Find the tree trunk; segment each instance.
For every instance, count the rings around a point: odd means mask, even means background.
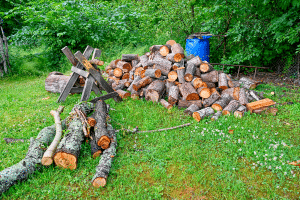
[[[170,109],[173,107],[170,103],[163,99],[161,99],[160,102],[165,108]]]
[[[3,40],[0,34],[0,53],[2,57],[3,61],[4,72],[7,73],[8,73],[8,69],[7,66],[5,53],[3,44]]]
[[[203,118],[214,114],[214,110],[210,107],[209,107],[202,109],[193,113],[193,117],[196,121],[200,122]]]
[[[138,54],[122,54],[122,61],[129,62],[133,61],[134,60],[139,60],[139,58]]]
[[[222,114],[222,111],[217,111],[211,118],[212,121],[217,121]]]
[[[65,86],[68,82],[70,78],[70,76],[60,75],[52,75],[52,74],[48,76],[45,81],[45,90],[49,92],[56,93],[61,93]]]
[[[249,103],[248,100],[247,93],[246,95],[246,90],[244,88],[240,88],[239,93],[239,101],[241,105],[245,105]]]
[[[168,60],[163,58],[155,57],[152,62],[155,64],[154,69],[160,69],[162,74],[166,76],[167,76],[170,71],[172,67],[172,62],[171,62]]]
[[[148,69],[146,70],[145,71],[145,76],[148,76],[152,78],[160,78],[161,76],[161,70],[157,69]]]
[[[240,105],[238,101],[236,100],[231,100],[228,105],[224,108],[222,114],[225,115],[230,115],[230,114],[235,112]]]
[[[183,84],[184,82],[185,84],[184,74],[185,76],[185,67],[181,67],[177,69],[177,73],[179,82]]]
[[[187,61],[187,65],[194,64],[196,68],[199,68],[202,62],[199,56],[197,56]]]
[[[154,102],[158,102],[165,91],[165,86],[164,82],[160,80],[155,80],[157,81],[152,82],[149,86],[146,93],[145,98],[146,100],[150,101],[150,100]]]
[[[200,99],[199,96],[197,92],[191,84],[192,83],[186,82],[182,84],[179,87],[180,92],[182,95],[184,100],[198,100]]]
[[[237,118],[242,118],[244,114],[247,110],[246,106],[242,105],[240,106],[239,106],[237,110],[234,112],[234,116]]]
[[[176,81],[178,76],[176,71],[170,71],[168,74],[168,80],[172,82]]]
[[[251,113],[258,109],[265,108],[263,107],[268,107],[275,104],[275,102],[267,98],[265,99],[264,99],[250,103],[246,104],[247,110],[251,111],[249,112]]]
[[[209,62],[203,61],[200,66],[200,70],[201,72],[206,73],[210,72],[214,70],[213,66],[208,63]]]
[[[220,94],[219,96],[218,92],[215,92],[211,94],[209,98],[204,99],[202,102],[204,107],[209,107],[220,98]]]
[[[227,89],[228,87],[227,75],[225,73],[221,73],[220,72],[219,77],[218,87],[222,89],[223,90]]]
[[[192,63],[191,63],[187,65],[184,77],[184,79],[188,82],[192,81],[194,77],[195,69],[196,71],[196,66]]]
[[[172,105],[176,104],[178,102],[179,98],[179,90],[178,86],[172,86],[171,88],[170,86],[168,98],[168,102]]]
[[[122,99],[124,99],[129,97],[132,95],[130,93],[122,90],[116,90],[116,91]]]
[[[219,76],[218,71],[213,71],[208,73],[202,74],[201,73],[201,77],[202,81],[207,82],[211,82],[215,83],[218,82],[219,78]]]
[[[228,104],[233,98],[230,95],[226,94],[224,95],[222,95],[221,98],[212,105],[212,108],[217,111],[222,111]]]
[[[241,87],[248,89],[255,89],[258,83],[258,82],[245,77],[242,77],[239,81],[239,82],[242,86]]]
[[[105,149],[109,148],[111,140],[110,141],[110,136],[108,132],[107,127],[106,119],[108,115],[108,112],[106,103],[104,101],[100,100],[101,101],[97,101],[95,109],[95,118],[97,122],[95,128],[95,138],[99,147],[103,148],[101,149]]]
[[[171,45],[163,45],[160,49],[159,51],[161,55],[165,57],[166,56],[170,53],[171,49]]]
[[[194,100],[190,101],[184,100],[179,100],[178,102],[178,106],[179,110],[181,108],[188,108],[190,105],[195,104],[200,108],[202,108],[202,101],[200,100]]]
[[[107,182],[106,182],[110,169],[111,168],[113,159],[116,155],[117,142],[117,138],[115,132],[115,131],[111,125],[109,123],[108,128],[112,137],[112,142],[109,148],[105,150],[104,151],[102,155],[98,165],[96,168],[96,172],[92,179],[92,183],[94,187],[99,188],[100,186],[103,187],[105,186]]]
[[[191,116],[193,115],[193,113],[201,109],[195,104],[193,104],[191,105],[183,112]]]
[[[134,84],[133,83],[133,87],[132,88],[136,91],[137,91],[141,88],[147,86],[145,85],[149,85],[152,81],[153,80],[149,77],[145,77],[143,78]]]

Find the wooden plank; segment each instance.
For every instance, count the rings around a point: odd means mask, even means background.
[[[96,95],[99,95],[103,93],[101,91],[95,83],[94,81],[92,88],[92,91],[94,91]]]
[[[75,66],[79,63],[78,62],[77,60],[71,51],[66,45],[65,47],[61,49],[64,54],[65,54],[68,59],[72,64],[74,66]]]
[[[73,72],[70,78],[68,83],[67,83],[65,87],[62,91],[57,101],[58,102],[65,101],[67,97],[70,92],[71,89],[74,85],[79,76],[79,74]],[[88,45],[85,50],[83,55],[84,55],[85,58],[89,58],[92,53],[94,49],[90,46]],[[77,68],[82,69],[84,68],[82,64],[79,61],[76,66]]]
[[[250,103],[246,104],[247,110],[248,110],[252,113],[255,110],[270,106],[275,104],[275,102],[274,101],[267,98],[265,99],[264,99]]]
[[[85,87],[73,87],[72,89],[71,87],[70,93],[82,93],[82,92],[84,88]]]
[[[82,101],[87,101],[89,99],[91,92],[94,81],[94,78],[90,76],[88,76],[85,82],[85,85],[82,93],[81,100]]]
[[[96,48],[95,48],[92,56],[92,60],[96,58],[101,56],[102,51],[100,49]]]
[[[107,93],[111,93],[115,91],[111,88],[111,87],[105,80],[102,76],[100,71],[97,71],[82,54],[80,51],[77,51],[74,55],[78,60],[89,72],[100,85]],[[119,96],[118,96],[113,99],[117,102],[122,100],[121,99]]]
[[[91,103],[95,103],[100,100],[106,100],[111,98],[118,97],[119,96],[117,92],[114,91],[114,92],[108,94],[95,98],[90,101]]]
[[[89,74],[88,72],[73,66],[72,65],[71,71],[76,73],[79,74],[79,75],[84,77],[87,78]]]

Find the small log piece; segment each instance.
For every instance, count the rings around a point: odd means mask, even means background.
[[[113,71],[113,75],[117,78],[121,78],[123,75],[123,70],[120,68],[115,68]]]
[[[231,100],[227,106],[223,109],[222,114],[225,115],[230,115],[230,114],[235,112],[240,105],[238,101],[236,100]]]
[[[196,68],[199,68],[202,62],[199,56],[197,56],[187,61],[187,65],[194,64]]]
[[[254,91],[250,90],[249,93],[256,101],[259,101],[261,99],[259,97]]]
[[[174,53],[170,53],[166,55],[166,59],[172,62],[175,62],[176,64],[176,62],[174,58],[176,54]]]
[[[198,93],[200,97],[204,98],[205,99],[210,97],[211,95],[211,90],[208,88],[203,87],[199,87],[197,90]]]
[[[94,64],[99,66],[103,66],[104,65],[104,61],[101,61],[97,59],[93,59],[89,61],[91,63],[89,64]]]
[[[176,41],[174,40],[170,40],[166,42],[167,45],[174,46],[172,45],[176,44]]]
[[[237,118],[242,118],[244,114],[247,110],[246,106],[242,105],[240,106],[239,106],[237,110],[234,112],[234,116]]]
[[[119,61],[117,65],[117,69],[118,68],[122,69],[123,73],[125,73],[129,72],[132,68],[131,64],[128,62],[123,61]]]
[[[195,104],[200,108],[202,108],[202,101],[200,100],[194,100],[190,101],[184,100],[179,100],[178,102],[178,106],[179,110],[181,108],[188,108],[190,105]]]
[[[226,94],[224,95],[222,95],[221,98],[212,105],[212,108],[217,111],[222,111],[224,107],[225,108],[233,98],[230,95]]]
[[[149,49],[151,53],[155,53],[156,51],[160,51],[160,48],[164,45],[154,45],[149,48]]]
[[[258,82],[245,77],[242,77],[239,81],[239,82],[242,86],[241,87],[248,89],[255,89],[258,83]]]
[[[211,94],[209,98],[204,99],[202,102],[204,107],[209,107],[220,98],[220,96],[218,92],[215,92]]]
[[[91,149],[91,157],[95,159],[97,157],[99,157],[102,152],[101,146],[100,148],[97,144],[97,142],[95,138],[95,133],[92,129],[90,136],[89,145],[90,143]]]
[[[170,86],[168,98],[168,102],[172,105],[176,104],[178,102],[179,98],[179,90],[178,86],[172,86],[171,88]]]
[[[151,77],[152,78],[160,78],[161,76],[161,70],[159,69],[149,69],[145,70],[145,71],[144,75],[147,76]]]
[[[149,101],[158,102],[165,91],[165,85],[163,81],[159,80],[156,80],[152,82],[149,86],[147,90],[147,92],[145,96],[145,99]]]
[[[122,77],[123,81],[125,79],[129,79],[130,78],[130,74],[128,73],[124,73]]]
[[[200,78],[201,76],[201,72],[199,68],[197,67],[195,71],[194,76]]]
[[[203,118],[214,114],[214,110],[210,107],[205,107],[207,108],[204,108],[200,110],[193,113],[193,118],[198,122],[200,122]]]
[[[218,87],[222,89],[223,90],[227,89],[228,88],[228,84],[227,81],[228,83],[227,76],[225,73],[221,73],[220,72],[219,77]]]
[[[245,88],[240,88],[239,93],[239,102],[241,105],[245,105],[249,103],[248,100],[248,99]]]
[[[214,70],[213,66],[208,63],[207,61],[203,61],[200,66],[200,70],[201,72],[206,73],[210,72]]]
[[[182,84],[179,87],[180,92],[182,95],[184,100],[198,100],[200,99],[198,94],[194,87],[188,82],[186,82]]]
[[[133,87],[132,88],[136,91],[137,91],[141,88],[146,86],[147,85],[148,85],[153,81],[152,78],[148,77],[145,77],[143,78],[137,82],[133,84]]]
[[[172,53],[176,54],[175,55],[174,58],[175,62],[180,62],[184,57],[184,50],[180,44],[179,43],[175,43],[177,44],[172,45],[171,49]]]
[[[195,89],[199,89],[198,88],[203,86],[203,82],[201,78],[195,77],[191,82],[191,83]]]
[[[222,111],[217,111],[211,118],[212,121],[217,121],[218,120],[221,115],[222,117]]]
[[[163,99],[161,99],[160,102],[165,108],[170,109],[173,107],[170,103]]]
[[[178,76],[176,71],[170,71],[168,74],[168,80],[172,82],[176,81]]]
[[[265,99],[264,99],[250,103],[246,104],[247,110],[251,111],[249,112],[251,113],[256,110],[259,109],[263,108],[264,107],[268,107],[275,104],[275,102],[267,98]]]
[[[166,89],[166,94],[168,97],[169,93],[169,89],[173,86],[175,86],[175,83],[171,81],[167,80],[165,81]]]
[[[185,83],[184,74],[185,76],[185,67],[181,67],[177,69],[177,72],[179,83],[183,83],[181,84]]]
[[[112,61],[111,61],[110,66],[113,70],[114,69],[116,68],[119,61],[121,61],[121,59],[117,59]]]
[[[164,45],[160,48],[159,52],[163,57],[167,56],[171,51],[171,45]]]
[[[136,76],[129,87],[128,88],[127,90],[131,92],[132,94],[132,92],[134,89],[133,90],[133,85],[140,81],[141,79],[141,77],[140,76]]]
[[[163,58],[155,57],[152,62],[155,64],[154,69],[160,69],[162,74],[166,76],[167,76],[170,71],[172,67],[172,62],[168,60]]]
[[[140,61],[136,59],[137,60],[133,60],[131,61],[132,69],[134,69],[140,62]]]
[[[116,90],[116,91],[122,99],[124,99],[129,97],[132,95],[130,93],[122,90]]]
[[[210,88],[216,88],[216,84],[211,82],[203,82],[205,83],[205,87]]]
[[[122,61],[129,62],[133,61],[134,60],[139,60],[139,58],[138,54],[122,54]]]
[[[189,82],[193,80],[195,71],[196,70],[196,66],[192,63],[191,63],[187,65],[184,77],[185,81]]]
[[[184,112],[186,114],[192,116],[194,112],[198,111],[199,110],[201,109],[195,104],[193,104],[189,106]]]
[[[202,81],[206,82],[210,82],[217,83],[219,79],[219,76],[218,71],[213,71],[208,73],[202,74],[201,73],[201,77]]]
[[[70,78],[70,76],[61,75],[57,75],[53,74],[50,73],[48,77],[46,78],[45,83],[45,90],[49,92],[56,93],[61,93],[65,86],[68,82]]]

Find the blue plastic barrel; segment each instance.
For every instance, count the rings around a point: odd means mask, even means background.
[[[203,39],[199,39],[196,37],[195,37],[192,39],[187,39],[186,42],[186,50],[188,57],[191,53],[192,54],[196,56],[199,56],[202,61],[206,61],[209,62],[210,53],[209,48],[209,38],[213,36],[202,36]]]

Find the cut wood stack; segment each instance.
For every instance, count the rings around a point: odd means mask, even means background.
[[[220,112],[224,115],[233,115],[241,118],[246,110],[252,110],[248,104],[253,101],[257,101],[263,99],[253,90],[260,82],[244,77],[239,80],[233,80],[230,74],[226,74],[220,71],[216,71],[210,63],[203,61],[197,56],[191,56],[185,57],[183,47],[173,40],[169,40],[164,44],[151,46],[148,52],[141,56],[134,54],[123,54],[121,59],[115,60],[107,67],[110,71],[108,79],[112,82],[112,86],[118,93],[121,98],[131,97],[136,99],[145,97],[148,101],[159,102],[168,109],[172,108],[176,105],[180,108],[188,108],[185,113],[194,117],[199,122],[203,117],[212,115],[212,119],[217,120],[220,116]],[[124,67],[118,67],[123,70],[119,70],[116,63],[126,64],[134,67],[129,67],[124,71]],[[262,105],[268,106],[272,104],[265,102]],[[259,109],[255,107],[254,113],[258,113]],[[212,113],[212,108],[214,112],[221,111],[216,114]],[[197,112],[206,107],[205,111]],[[116,77],[115,71],[120,71]],[[131,74],[128,79],[127,73]],[[124,82],[128,83],[125,86]]]

